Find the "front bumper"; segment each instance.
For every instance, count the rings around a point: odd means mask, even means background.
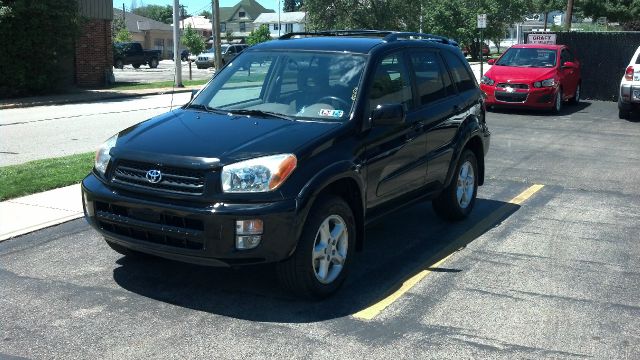
[[[215,59],[205,60],[196,59],[195,64],[196,62],[196,66],[201,67],[213,67],[215,64]]]
[[[485,105],[490,106],[518,107],[538,109],[548,109],[553,107],[557,89],[553,87],[535,88],[531,87],[527,89],[514,89],[507,91],[508,89],[482,84],[479,86],[485,95]]]
[[[86,220],[108,240],[133,250],[175,260],[203,265],[220,266],[229,266],[275,262],[285,259],[294,251],[303,223],[303,217],[298,209],[296,199],[265,203],[232,204],[226,203],[188,203],[165,200],[111,189],[91,173],[82,181],[83,204]],[[261,219],[265,225],[260,244],[256,248],[248,250],[237,250],[235,246],[235,220]]]

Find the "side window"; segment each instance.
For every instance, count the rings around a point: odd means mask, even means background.
[[[411,109],[412,97],[408,73],[402,58],[401,54],[397,53],[385,57],[378,63],[374,77],[369,89],[369,107],[370,111],[376,108],[377,105],[386,104],[403,104],[406,109]]]
[[[573,55],[569,50],[565,49],[564,48],[561,52],[561,65],[564,65],[564,63],[569,61],[572,62],[574,61]]]
[[[230,46],[228,51],[227,53],[231,54],[235,54],[236,52],[236,47],[234,46]]]
[[[415,50],[411,52],[411,59],[413,70],[415,75],[417,90],[420,105],[425,105],[445,97],[448,95],[443,76],[444,74],[451,88],[451,82],[448,75],[445,70],[437,52],[426,50]]]
[[[460,58],[454,54],[449,51],[443,51],[450,70],[453,77],[453,81],[460,92],[468,90],[475,89],[476,85],[475,81],[467,68]]]

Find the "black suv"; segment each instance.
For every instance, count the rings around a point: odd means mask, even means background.
[[[461,51],[448,39],[426,34],[377,31],[338,31],[330,32],[288,34],[277,40],[253,46],[225,66],[187,105],[124,130],[106,141],[97,151],[94,171],[82,181],[85,216],[115,251],[128,256],[148,254],[191,263],[218,266],[233,266],[275,262],[282,285],[301,295],[318,298],[331,294],[342,284],[352,263],[354,252],[365,245],[365,225],[389,212],[420,200],[432,200],[436,213],[449,220],[465,218],[475,205],[477,186],[484,182],[484,159],[490,139],[481,92]]]

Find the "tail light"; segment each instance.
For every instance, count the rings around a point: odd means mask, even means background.
[[[632,66],[628,66],[625,73],[625,79],[630,81],[633,80],[634,67]]]

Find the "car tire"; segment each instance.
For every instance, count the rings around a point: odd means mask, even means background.
[[[563,95],[562,88],[559,88],[555,98],[552,110],[553,113],[558,114],[561,112],[563,103]]]
[[[476,199],[478,183],[478,172],[477,159],[474,153],[467,148],[461,155],[455,170],[454,177],[448,187],[446,187],[438,197],[432,201],[432,206],[436,214],[442,218],[449,221],[454,221],[461,220],[468,216],[474,206]]]
[[[114,67],[118,69],[123,69],[124,65],[123,61],[121,59],[117,59],[115,62]]]
[[[149,67],[152,68],[157,68],[158,66],[158,60],[156,58],[152,58],[149,63]]]
[[[111,241],[105,238],[105,241],[110,248],[116,252],[120,254],[129,258],[142,258],[151,257],[151,255],[148,255],[125,247]]]
[[[325,298],[337,291],[344,281],[349,269],[355,247],[356,228],[352,210],[344,200],[338,197],[332,196],[314,205],[310,212],[295,251],[290,258],[277,264],[277,273],[280,284],[289,291],[301,297],[312,299],[320,299]]]
[[[619,119],[627,120],[630,119],[630,112],[629,110],[619,109],[619,114],[618,112]]]
[[[570,103],[574,105],[579,103],[581,94],[581,85],[579,82],[576,88],[574,96],[570,99]]]
[[[136,69],[140,68],[141,64],[133,64],[132,66]]]

